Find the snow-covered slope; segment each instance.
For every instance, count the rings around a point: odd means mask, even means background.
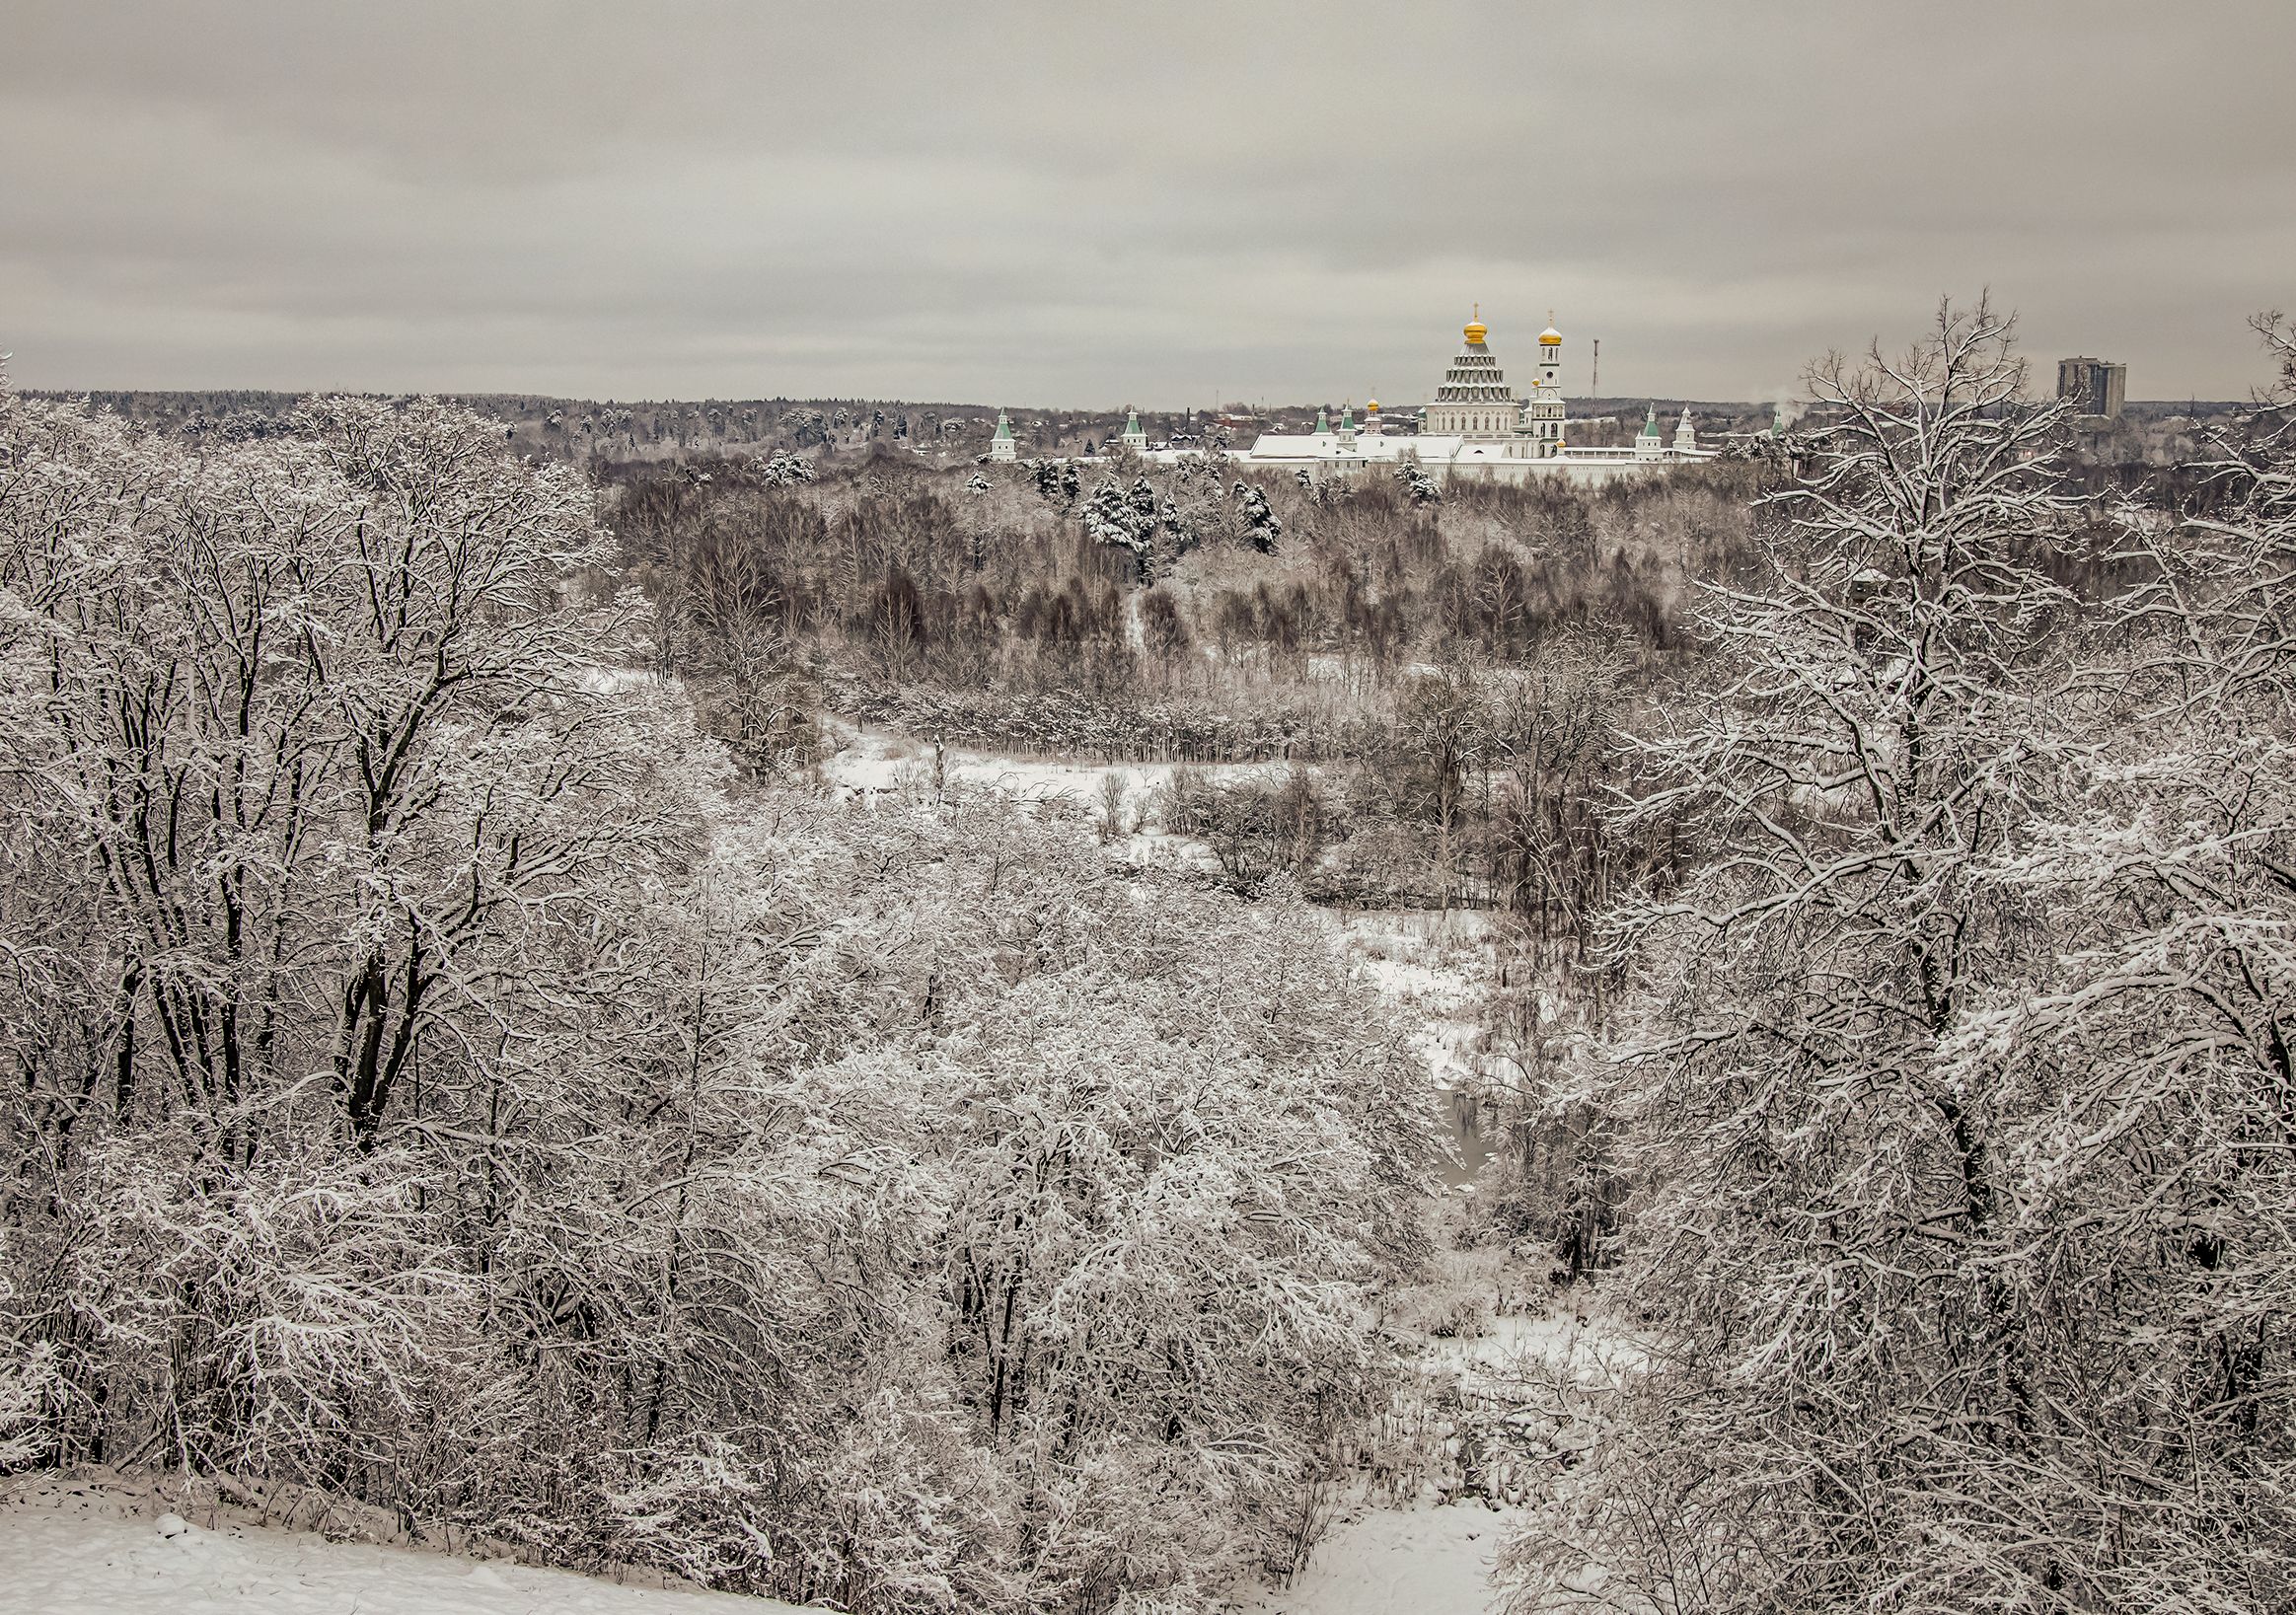
[[[0,1615],[218,1615],[256,1610],[270,1615],[770,1615],[792,1606],[733,1595],[637,1587],[507,1563],[328,1539],[318,1534],[265,1528],[193,1508],[197,1523],[171,1512],[149,1517],[158,1501],[122,1485],[34,1475],[0,1489]]]

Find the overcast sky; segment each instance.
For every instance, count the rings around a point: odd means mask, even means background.
[[[0,342],[18,386],[510,391],[600,397],[852,396],[1045,405],[1426,398],[1478,299],[1499,356],[1520,375],[1550,307],[1571,343],[1567,388],[1588,391],[1588,337],[1600,336],[1603,393],[1766,400],[1825,348],[1910,336],[1941,293],[2014,305],[2034,359],[2085,351],[2128,362],[2131,398],[2241,397],[2262,374],[2245,318],[2296,302],[2296,2],[2245,4],[123,4],[0,0]]]

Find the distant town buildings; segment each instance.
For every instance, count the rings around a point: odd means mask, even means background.
[[[2079,414],[2112,420],[2121,413],[2125,398],[2126,365],[2081,355],[2059,360],[2057,399],[2074,403]]]

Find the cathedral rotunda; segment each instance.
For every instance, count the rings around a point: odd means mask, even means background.
[[[1463,330],[1464,346],[1450,365],[1434,401],[1426,406],[1425,433],[1438,436],[1456,436],[1467,442],[1492,443],[1511,442],[1519,424],[1520,405],[1498,361],[1487,345],[1487,327],[1479,320],[1479,306]]]

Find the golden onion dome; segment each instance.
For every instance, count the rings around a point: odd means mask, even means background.
[[[1367,408],[1368,412],[1376,413],[1380,406],[1375,399],[1372,399],[1368,402]]]
[[[1487,335],[1487,329],[1479,318],[1479,302],[1474,307],[1470,320],[1464,328],[1464,338],[1468,345],[1482,345]]]
[[[1542,346],[1560,346],[1563,339],[1559,332],[1551,327],[1542,333],[1538,339]]]

